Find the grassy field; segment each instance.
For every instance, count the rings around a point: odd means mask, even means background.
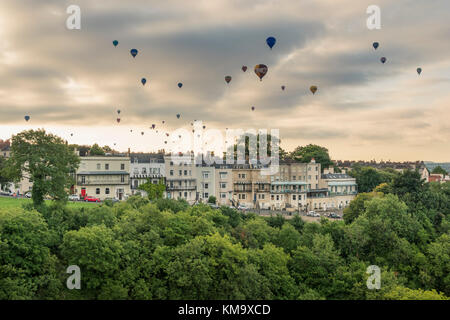
[[[31,203],[31,199],[18,198],[6,197],[0,197],[0,208],[8,208],[21,207],[23,203],[24,204],[27,203]],[[97,206],[98,204],[94,203],[76,202],[71,202],[69,201],[67,205],[72,208],[87,207]]]

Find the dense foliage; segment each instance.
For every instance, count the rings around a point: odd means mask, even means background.
[[[380,192],[359,195],[345,212],[345,221],[332,221],[324,218],[318,223],[308,223],[298,216],[288,219],[278,216],[266,218],[251,214],[243,214],[227,207],[214,210],[208,205],[189,206],[186,202],[166,199],[149,200],[136,195],[125,202],[89,208],[69,208],[61,203],[55,203],[38,212],[31,207],[10,209],[0,208],[0,299],[447,299],[450,295],[450,184],[423,184],[414,173],[406,172],[385,187],[386,193]],[[68,265],[78,265],[81,271],[81,290],[66,289],[67,269]],[[368,265],[378,265],[381,270],[381,289],[369,290],[365,284],[369,276],[366,272]]]
[[[73,184],[73,180],[72,175],[78,167],[80,161],[72,148],[68,146],[66,141],[55,135],[46,133],[44,129],[24,131],[12,137],[11,148],[11,156],[6,162],[5,168],[1,172],[7,172],[8,177],[16,182],[25,177],[29,179],[33,184],[32,191],[32,197],[35,208],[43,205],[45,195],[57,200],[64,201],[67,197],[67,191]]]

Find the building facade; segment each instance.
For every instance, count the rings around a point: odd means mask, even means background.
[[[179,157],[175,158],[171,156],[164,156],[166,179],[166,197],[170,199],[185,199],[189,204],[193,204],[198,200],[197,189],[196,168],[193,156]]]
[[[124,200],[131,194],[130,183],[130,158],[126,156],[89,156],[85,157],[80,157],[80,165],[76,173],[75,179],[76,183],[71,190],[73,194],[79,194],[82,198],[86,196],[90,196],[98,198],[102,201],[106,199],[113,198],[120,200]]]

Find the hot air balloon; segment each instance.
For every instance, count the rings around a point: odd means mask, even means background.
[[[134,59],[137,54],[138,54],[138,50],[136,49],[131,49],[130,52],[133,57]]]
[[[141,135],[144,135],[144,132],[141,132]]]
[[[247,68],[247,66],[242,66],[242,71],[245,72],[246,72]]]
[[[230,82],[232,79],[232,77],[230,76],[226,76],[225,79],[226,82],[229,83],[230,83]]]
[[[154,129],[156,125],[154,124],[152,124],[152,129]]]
[[[167,144],[167,141],[164,141],[165,144]]]
[[[175,116],[179,119],[180,118],[180,114],[178,114]]]
[[[27,115],[23,118],[28,122],[30,120],[30,116]]]
[[[166,122],[163,120],[162,123],[163,124]]]
[[[130,131],[131,132],[133,132],[132,128]]]
[[[121,119],[119,118],[117,118],[117,123],[120,123]]]
[[[318,89],[317,86],[312,86],[311,85],[310,90],[313,94],[314,95]]]
[[[255,107],[253,106],[251,108],[253,112],[255,109]]]
[[[73,136],[73,133],[71,133],[71,136]]]
[[[273,37],[268,37],[266,40],[267,45],[271,48],[269,49],[272,49],[276,42],[276,39]]]
[[[145,85],[147,81],[145,78],[142,78],[141,81],[142,85]]]
[[[379,47],[379,43],[378,42],[374,42],[373,45],[373,46],[375,50]]]
[[[169,135],[169,133],[166,133],[167,138]]]
[[[117,110],[117,113],[120,114],[121,112],[121,110]]]
[[[115,47],[120,43],[116,40],[115,40],[112,42]]]
[[[281,85],[281,89],[284,91],[285,90],[285,86],[283,85],[282,87]]]
[[[181,88],[182,88],[183,84],[182,83],[178,83],[178,87]]]
[[[383,64],[388,60],[384,57],[383,56],[380,60]]]
[[[254,70],[256,74],[260,79],[262,82],[262,79],[266,74],[268,70],[268,67],[266,65],[262,64],[259,64],[254,67]]]
[[[203,128],[204,129],[207,127],[204,125]]]
[[[418,67],[420,68],[417,68],[417,73],[420,75],[422,71],[422,68]]]
[[[116,146],[116,143],[114,143],[114,146]]]

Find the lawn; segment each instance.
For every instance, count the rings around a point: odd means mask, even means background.
[[[0,197],[0,208],[9,208],[20,207],[23,205],[21,204],[31,203],[31,199],[20,198],[4,197]],[[87,207],[92,207],[97,205],[99,204],[93,203],[78,202],[74,202],[68,201],[67,206],[72,208]]]

